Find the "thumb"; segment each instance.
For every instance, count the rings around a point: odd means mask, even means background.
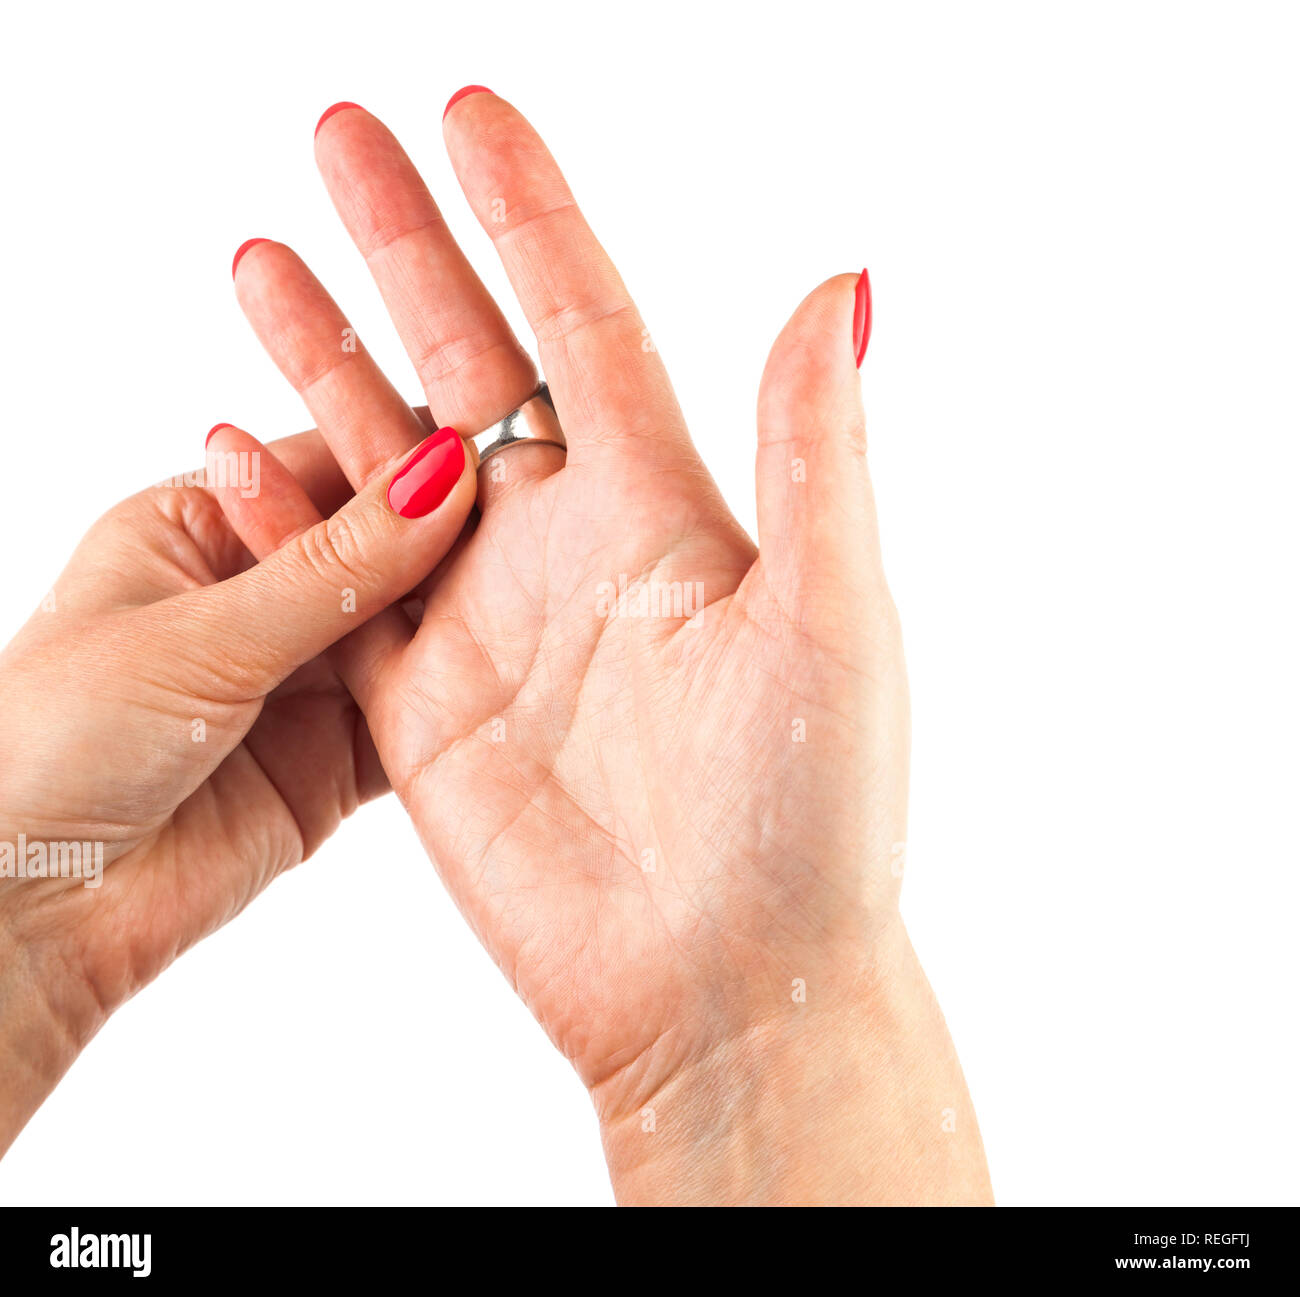
[[[837,600],[817,597],[842,591],[859,600],[879,583],[883,589],[874,506],[867,467],[865,423],[858,370],[871,330],[871,294],[866,270],[859,275],[839,275],[823,283],[805,298],[775,342],[763,374],[758,405],[757,504],[761,573],[771,596],[806,619],[821,607],[833,615]]]
[[[299,667],[402,597],[427,576],[457,540],[476,498],[476,474],[473,460],[455,429],[441,428],[374,478],[334,515],[302,529],[251,568],[230,579],[154,605],[177,637],[192,647],[181,656],[208,678],[191,686],[217,699],[242,701],[263,696]],[[283,507],[285,470],[267,455],[267,486],[282,498],[263,502],[268,515]],[[254,493],[262,488],[260,465],[232,466]],[[218,495],[239,490],[228,482],[218,486]],[[237,443],[258,446],[250,437]]]

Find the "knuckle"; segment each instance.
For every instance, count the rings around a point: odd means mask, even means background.
[[[296,542],[305,565],[323,582],[359,587],[363,582],[365,574],[362,543],[356,528],[344,514],[337,514],[302,533]]]

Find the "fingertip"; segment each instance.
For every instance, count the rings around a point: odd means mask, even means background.
[[[412,452],[391,479],[385,492],[385,497],[391,510],[405,518],[421,518],[434,511],[451,495],[455,487],[465,478],[467,457],[464,442],[455,428],[448,426],[438,429]]]
[[[256,245],[269,242],[267,238],[257,237],[248,240],[241,244],[234,255],[231,268],[232,280],[236,277],[238,268],[243,257]]]
[[[318,121],[314,133],[314,137],[319,135],[321,129],[328,120],[336,114],[345,110],[354,109],[362,111],[366,111],[361,105],[350,101],[340,101],[327,108]]]
[[[805,421],[814,411],[819,419],[857,428],[861,424],[862,390],[856,366],[859,324],[869,330],[869,297],[862,318],[858,319],[861,272],[833,275],[811,291],[794,311],[771,349],[759,389],[759,433],[780,436],[782,427]]]
[[[205,439],[205,449],[211,442],[214,436],[222,429],[235,426],[228,423],[218,423],[209,430]]]
[[[448,101],[444,110],[443,117],[444,121],[453,107],[463,99],[473,94],[480,93],[494,94],[487,86],[473,84],[462,87],[453,94]]]

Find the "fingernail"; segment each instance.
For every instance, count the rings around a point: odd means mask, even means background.
[[[391,508],[401,516],[409,518],[423,517],[437,508],[446,498],[461,476],[465,462],[465,448],[455,428],[443,427],[426,439],[414,452],[394,477],[387,490],[387,499]]]
[[[864,268],[858,280],[856,288],[853,328],[853,341],[856,365],[860,367],[866,351],[872,327],[872,302],[871,289],[868,271]]]
[[[270,241],[264,238],[253,238],[243,243],[236,251],[232,264],[232,279],[235,275],[240,261],[245,254],[255,245]]]
[[[205,440],[205,449],[215,434],[223,428],[235,426],[228,423],[219,423],[210,429]]]
[[[477,85],[467,85],[455,92],[448,101],[443,114],[444,120],[453,106],[462,99],[472,94],[481,92],[490,94],[494,93],[488,87]]]
[[[344,101],[335,104],[328,108],[320,117],[316,126],[314,134],[318,135],[322,127],[327,120],[338,112],[348,109],[360,109],[364,111],[359,104]]]

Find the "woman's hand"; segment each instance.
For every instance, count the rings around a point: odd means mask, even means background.
[[[235,915],[278,874],[310,854],[356,805],[388,787],[365,725],[344,683],[409,622],[390,605],[428,572],[456,538],[474,501],[473,461],[456,438],[446,461],[455,471],[443,506],[422,519],[401,518],[383,500],[383,478],[313,529],[281,531],[274,559],[255,566],[203,485],[154,486],[117,506],[91,529],[47,599],[0,659],[0,1028],[0,1147],[3,1151],[104,1017],[193,943]],[[277,444],[276,452],[327,514],[352,494],[316,433]],[[208,472],[250,502],[269,489],[257,461],[208,455]],[[319,655],[358,626],[326,659]]]
[[[758,406],[759,552],[729,513],[691,442],[665,372],[631,299],[539,138],[512,106],[486,91],[454,98],[443,127],[461,187],[498,251],[533,329],[570,450],[523,446],[500,453],[480,472],[481,521],[428,590],[420,629],[374,665],[358,695],[384,765],[452,893],[493,956],[595,1096],[617,1194],[624,1201],[986,1201],[989,1189],[976,1123],[947,1033],[901,924],[897,903],[907,800],[908,702],[898,623],[880,565],[857,371],[871,318],[866,276],[840,275],[817,288],[798,309],[770,354]],[[354,105],[340,105],[318,126],[317,157],[336,206],[372,271],[439,419],[470,435],[521,403],[537,383],[533,366],[459,250],[413,167],[382,123]],[[400,401],[363,350],[340,353],[348,322],[289,248],[262,240],[238,264],[237,295],[264,345],[303,397],[349,479],[359,491],[415,438]],[[275,490],[254,501],[220,493],[231,522],[257,556],[275,553],[274,536],[315,520],[309,500],[274,465]],[[252,438],[229,428],[217,440],[225,449],[254,449]]]

